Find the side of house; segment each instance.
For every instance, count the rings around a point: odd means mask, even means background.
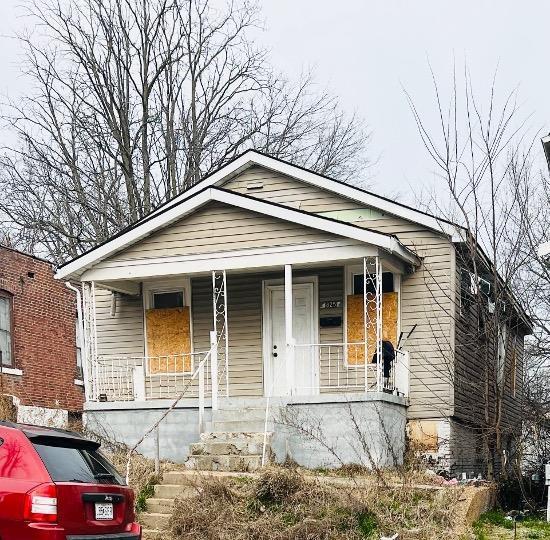
[[[83,388],[80,355],[77,349],[77,309],[75,292],[67,288],[64,283],[54,279],[54,270],[51,263],[0,245],[0,351],[1,357],[0,394],[3,398],[3,412],[20,422],[65,426],[70,414],[81,412],[83,403]]]

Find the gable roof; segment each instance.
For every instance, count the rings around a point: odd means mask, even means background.
[[[419,265],[420,261],[416,254],[399,242],[395,236],[335,220],[331,218],[310,213],[271,202],[261,200],[220,188],[207,186],[185,198],[177,198],[151,214],[86,253],[59,267],[56,277],[59,279],[74,278],[101,261],[139,241],[157,231],[191,214],[209,202],[219,202],[323,231],[377,246],[410,264]]]
[[[315,172],[275,157],[270,156],[256,150],[248,150],[224,166],[210,174],[191,188],[158,207],[149,215],[154,215],[170,204],[185,200],[206,187],[215,186],[219,187],[245,170],[254,166],[260,166],[344,197],[377,209],[384,212],[424,226],[435,231],[457,239],[465,229],[460,225],[406,205],[346,183]]]

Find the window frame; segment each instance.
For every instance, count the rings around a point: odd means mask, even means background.
[[[354,275],[363,275],[364,271],[363,264],[349,264],[344,266],[344,287],[343,310],[343,347],[344,345],[343,364],[346,369],[352,369],[362,368],[363,364],[349,364],[348,359],[347,315],[347,297],[354,294]],[[399,269],[391,265],[385,261],[382,265],[382,273],[386,272],[393,274],[393,292],[397,292],[398,310],[397,333],[398,340],[401,333],[401,300],[402,274]]]
[[[76,380],[83,381],[84,379],[84,365],[83,361],[84,353],[84,338],[82,325],[77,312],[75,320],[75,335],[76,365]]]
[[[190,353],[192,358],[195,351],[194,346],[193,312],[192,307],[192,298],[191,281],[189,277],[182,278],[176,278],[143,282],[142,296],[143,318],[144,357],[148,359],[147,332],[146,310],[154,309],[154,294],[172,292],[183,292],[183,307],[189,307],[190,329],[190,334],[191,346]]]
[[[14,319],[14,295],[8,291],[0,288],[0,297],[7,298],[8,302],[9,309],[10,331],[9,329],[10,339],[10,352],[11,360],[9,364],[4,364],[2,359],[0,361],[0,370],[5,369],[16,368],[15,355],[15,347],[14,332],[15,328]]]

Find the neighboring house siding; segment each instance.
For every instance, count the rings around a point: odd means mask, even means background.
[[[139,357],[144,355],[144,342],[143,305],[141,296],[129,296],[116,293],[116,308],[113,316],[111,312],[112,300],[112,293],[96,285],[95,292],[96,304],[97,350],[99,355],[126,356],[135,356]]]
[[[401,315],[401,330],[406,333],[417,323],[417,327],[405,348],[411,352],[411,404],[408,415],[412,418],[438,418],[452,414],[452,352],[454,345],[454,281],[452,280],[454,247],[446,236],[406,220],[374,211],[371,215],[376,219],[364,219],[351,222],[355,225],[397,236],[401,242],[415,251],[423,260],[422,267],[413,275],[405,276],[402,282]],[[227,182],[223,188],[314,213],[339,212],[340,216],[331,214],[334,218],[352,220],[355,212],[365,209],[364,205],[299,181],[259,167],[254,167]],[[246,188],[255,185],[255,190]]]
[[[236,250],[329,241],[340,237],[271,217],[217,203],[211,203],[190,216],[148,237],[118,254],[95,266],[96,269],[123,266],[128,260],[196,254],[205,254]]]
[[[16,251],[0,246],[0,289],[12,297],[12,306],[13,368],[21,370],[23,375],[1,374],[4,394],[15,396],[21,406],[77,411],[82,410],[83,388],[75,384],[75,379],[78,375],[76,357],[76,296],[64,283],[54,279],[53,267],[50,263]],[[45,419],[37,417],[37,422]]]

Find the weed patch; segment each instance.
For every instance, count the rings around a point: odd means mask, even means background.
[[[276,467],[265,471],[257,478],[249,482],[242,482],[238,478],[221,480],[203,478],[197,486],[197,497],[177,502],[170,524],[171,540],[370,540],[398,532],[403,539],[427,540],[456,539],[451,509],[460,497],[460,490],[449,490],[449,494],[434,490],[418,490],[405,486],[392,488],[376,486],[358,487],[350,483],[347,487],[338,486],[290,468]]]

